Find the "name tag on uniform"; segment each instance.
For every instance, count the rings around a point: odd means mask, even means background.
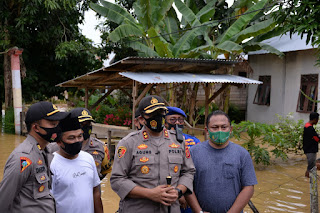
[[[151,150],[139,150],[135,153],[138,154],[151,154],[152,153]]]
[[[36,168],[36,173],[40,173],[45,171],[45,166],[41,166],[41,167]]]
[[[180,154],[181,153],[181,149],[169,149],[169,153],[176,154]]]

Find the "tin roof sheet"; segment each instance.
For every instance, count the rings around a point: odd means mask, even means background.
[[[173,83],[224,83],[247,84],[262,84],[263,82],[243,77],[240,76],[230,75],[204,74],[192,73],[165,73],[143,72],[120,72],[119,74],[123,76],[139,82],[145,84],[150,84]]]

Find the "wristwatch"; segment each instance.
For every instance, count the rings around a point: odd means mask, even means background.
[[[174,189],[178,191],[178,199],[180,199],[183,195],[182,189],[181,191],[179,188],[176,188]]]

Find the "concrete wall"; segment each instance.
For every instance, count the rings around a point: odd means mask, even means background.
[[[271,75],[271,93],[270,106],[268,106],[253,104],[254,97],[258,86],[256,85],[249,85],[248,91],[247,114],[247,120],[265,123],[273,123],[277,121],[275,114],[278,114],[284,116],[293,111],[294,120],[302,119],[307,121],[309,113],[304,113],[296,112],[298,98],[300,86],[301,74],[319,74],[319,68],[314,66],[316,62],[315,50],[304,50],[300,51],[286,53],[286,56],[282,59],[272,54],[254,55],[249,55],[249,62],[253,70],[250,78],[258,80],[260,75]],[[319,98],[319,88],[318,90],[318,100]],[[320,81],[318,78],[318,85]]]

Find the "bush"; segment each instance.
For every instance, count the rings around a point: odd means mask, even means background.
[[[9,108],[5,111],[5,115],[3,119],[3,125],[2,123],[3,129],[3,130],[5,133],[14,134],[15,132],[14,115],[14,110],[11,106],[11,108]]]
[[[280,158],[283,160],[287,160],[288,156],[287,154],[291,153],[302,154],[302,148],[303,120],[297,121],[293,120],[292,113],[287,114],[289,115],[283,117],[277,114],[278,119],[278,123],[272,125],[259,123],[257,122],[243,121],[238,124],[233,124],[233,133],[234,137],[243,142],[242,146],[247,149],[253,159],[257,164],[261,163],[265,165],[270,165],[270,154],[276,158]],[[240,134],[244,132],[247,134]]]

